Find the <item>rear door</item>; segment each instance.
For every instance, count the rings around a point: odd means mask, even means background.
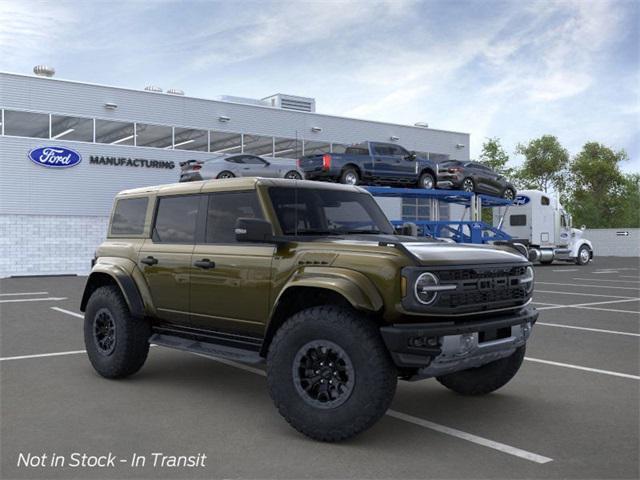
[[[396,159],[393,155],[393,151],[388,145],[384,144],[371,143],[371,150],[374,167],[374,176],[384,180],[391,180],[395,179],[394,166]]]
[[[189,286],[191,266],[191,259],[195,243],[197,218],[201,196],[196,194],[188,195],[158,196],[152,231],[152,238],[145,240],[138,257],[138,265],[144,276],[158,317],[168,321],[189,321]]]
[[[238,217],[263,218],[263,213],[255,190],[242,191],[215,192],[207,194],[206,230],[204,236],[204,242],[196,245],[191,256],[191,263],[194,267],[190,287],[191,311],[190,323],[195,327],[214,330],[227,330],[257,334],[263,333],[269,311],[269,298],[271,285],[272,263],[275,247],[271,244],[237,243],[235,239],[235,224]]]

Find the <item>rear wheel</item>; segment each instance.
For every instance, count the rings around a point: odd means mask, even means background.
[[[227,171],[223,171],[219,173],[216,178],[219,179],[224,179],[233,178],[236,176],[231,172]]]
[[[436,378],[442,385],[455,392],[464,395],[482,395],[490,393],[500,388],[510,381],[518,371],[523,361],[526,348],[523,344],[510,356],[479,367],[461,371],[438,377]]]
[[[281,414],[295,429],[312,438],[323,441],[337,441],[352,437],[372,426],[387,411],[395,392],[397,381],[397,372],[375,325],[353,310],[334,306],[318,306],[301,311],[291,317],[278,331],[270,346],[267,361],[267,375],[269,391],[276,406]]]
[[[299,180],[303,179],[300,173],[294,170],[287,172],[284,177],[284,178],[288,179]]]
[[[579,250],[576,259],[576,264],[581,265],[585,265],[589,262],[591,258],[591,254],[590,250],[586,245],[582,245]]]
[[[434,189],[435,187],[435,179],[433,175],[431,173],[425,172],[420,177],[418,183],[419,188],[426,189]]]
[[[132,318],[121,292],[116,286],[103,286],[94,291],[88,301],[85,313],[84,328],[85,347],[91,363],[96,371],[101,375],[108,378],[122,378],[136,373],[145,363],[149,349],[148,341],[151,334],[149,323],[143,319]]]
[[[473,179],[472,179],[468,177],[463,180],[462,185],[462,190],[468,192],[474,192],[475,190],[475,185]]]
[[[340,183],[350,185],[358,185],[360,181],[359,175],[357,171],[353,168],[349,167],[349,168],[344,169],[339,179]]]

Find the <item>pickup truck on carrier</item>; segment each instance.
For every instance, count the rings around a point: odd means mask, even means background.
[[[437,174],[437,163],[417,155],[396,144],[375,142],[366,142],[347,147],[344,154],[328,153],[305,156],[298,161],[298,166],[305,174],[305,178],[309,180],[317,180],[336,181],[340,183],[352,185],[365,184],[394,184],[429,189],[436,188]]]

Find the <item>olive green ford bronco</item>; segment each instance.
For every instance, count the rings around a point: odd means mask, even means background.
[[[239,178],[174,184],[123,191],[116,197],[106,242],[99,246],[80,307],[85,314],[84,333],[89,360],[100,375],[116,379],[136,373],[146,360],[150,344],[247,363],[266,363],[268,389],[279,411],[294,428],[316,440],[333,441],[349,438],[373,425],[387,411],[396,390],[397,379],[414,380],[434,377],[447,388],[464,395],[487,394],[505,385],[519,370],[537,313],[530,305],[534,281],[531,263],[509,247],[459,245],[398,234],[371,195],[359,187],[307,181],[254,178]]]

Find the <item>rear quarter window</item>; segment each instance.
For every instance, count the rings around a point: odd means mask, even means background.
[[[121,199],[117,200],[114,210],[110,231],[111,235],[139,235],[143,233],[144,229],[146,215],[148,204],[148,197],[136,198]]]

